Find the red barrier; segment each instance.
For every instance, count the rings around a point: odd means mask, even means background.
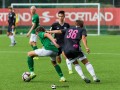
[[[85,23],[85,25],[97,25],[98,18],[97,17],[98,13],[97,12],[97,8],[40,8],[36,10],[39,15],[40,19],[40,24],[45,26],[49,26],[56,21],[57,21],[57,12],[60,10],[64,10],[66,12],[66,16],[65,21],[71,24],[71,25],[75,24],[72,22],[78,19],[82,19]],[[120,13],[120,9],[118,8],[104,8],[104,9],[102,8],[100,13],[100,17],[101,25],[105,25],[110,26],[108,25],[116,26],[120,25],[120,17],[119,19]],[[31,17],[30,10],[26,8],[22,8],[20,9],[15,9],[15,12],[17,16],[17,24],[20,26],[27,26],[31,25]],[[6,26],[7,24],[7,20],[8,10],[6,9],[0,9],[0,26]]]

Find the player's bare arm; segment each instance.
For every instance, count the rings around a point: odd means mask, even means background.
[[[57,33],[61,34],[63,32],[60,30],[56,30],[52,31],[45,31],[48,33],[53,34]]]
[[[44,37],[45,37],[49,38],[56,47],[59,48],[59,46],[56,42],[56,40],[50,35],[52,34],[46,33],[45,32]]]
[[[32,26],[27,34],[27,37],[31,36],[30,35],[30,34],[35,27],[37,25],[34,23],[33,22]]]
[[[82,41],[86,50],[86,51],[89,55],[90,51],[90,50],[87,44],[87,39],[85,35],[82,35]]]

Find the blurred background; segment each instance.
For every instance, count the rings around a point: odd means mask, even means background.
[[[5,34],[7,29],[7,24],[4,22],[7,22],[7,15],[8,11],[7,8],[9,5],[10,7],[12,3],[18,3],[18,4],[22,3],[26,4],[39,3],[74,3],[100,3],[100,35],[104,34],[107,35],[119,35],[120,33],[120,18],[119,20],[120,12],[120,0],[0,0],[0,34]],[[49,5],[51,6],[46,6],[42,7],[38,6],[36,7],[39,8],[37,11],[38,15],[39,13],[40,19],[40,24],[48,29],[49,29],[51,24],[55,22],[57,17],[57,11],[62,9],[66,11],[69,17],[69,13],[77,13],[75,14],[79,16],[71,15],[71,18],[77,17],[81,17],[81,15],[84,15],[85,26],[90,34],[97,34],[98,32],[98,25],[97,21],[98,17],[94,23],[92,20],[95,19],[96,16],[95,16],[98,11],[98,6],[88,6],[90,5],[80,6],[81,5],[67,7],[66,5],[62,6],[58,6],[52,5],[54,6]],[[31,20],[25,22],[23,21],[23,17],[27,19],[28,18],[27,14],[24,14],[27,16],[24,16],[23,13],[31,13],[29,11],[30,6],[22,5],[24,6],[19,6],[15,5],[14,8],[15,12],[17,16],[17,22],[18,20],[16,27],[16,34],[20,34],[21,33],[25,34],[29,29],[31,26]],[[46,11],[50,11],[46,14],[50,17],[54,17],[55,20],[52,19],[54,18],[50,18],[52,20],[48,23],[44,23],[43,17],[44,19],[49,17],[44,17],[44,12],[48,12]],[[71,24],[72,27],[73,25],[73,23],[71,23],[73,20],[70,21],[70,18],[66,18],[66,21]],[[86,17],[85,17],[85,13],[92,13],[90,14],[86,14]],[[89,18],[86,22],[85,19],[86,18]],[[53,10],[54,12],[54,13],[52,12]],[[55,14],[54,16],[52,15]],[[81,13],[82,12],[84,13]],[[91,22],[90,20],[91,19]]]
[[[13,3],[100,3],[106,6],[109,6],[114,7],[112,6],[116,7],[120,7],[120,0],[0,0],[0,8],[10,6],[12,2]]]

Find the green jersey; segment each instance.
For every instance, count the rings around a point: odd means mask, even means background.
[[[39,36],[41,42],[46,50],[51,50],[57,52],[58,52],[58,50],[55,46],[51,41],[51,40],[45,37],[44,36],[45,32],[41,32],[37,35]]]
[[[32,24],[35,23],[36,25],[34,29],[33,29],[31,33],[34,34],[35,34],[35,30],[39,25],[39,18],[38,14],[34,14],[32,17]]]

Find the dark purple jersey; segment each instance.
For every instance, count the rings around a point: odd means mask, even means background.
[[[80,55],[83,56],[83,55],[81,55],[80,45],[80,40],[82,39],[82,35],[88,36],[87,35],[86,29],[85,29],[78,27],[77,28],[75,27],[71,28],[64,30],[66,29],[62,30],[61,29],[62,33],[65,33],[64,42],[64,50],[65,54],[69,60],[69,58],[73,58],[71,59],[78,57]]]
[[[14,25],[15,27],[16,17],[16,16],[14,12],[10,12],[8,15],[8,20],[9,26],[10,26]]]
[[[60,22],[56,22],[52,24],[51,29],[52,30],[58,30],[63,29],[67,29],[71,26],[67,23],[64,23],[62,26],[58,23]],[[55,38],[56,38],[58,44],[61,46],[64,44],[64,35],[66,34],[63,33],[61,34],[55,34]]]

